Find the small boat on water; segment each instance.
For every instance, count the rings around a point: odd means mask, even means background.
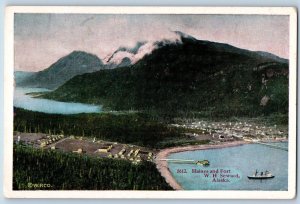
[[[203,160],[199,161],[196,161],[196,164],[199,165],[205,166],[209,166],[210,164],[208,160]]]
[[[247,176],[249,180],[250,179],[268,179],[276,177],[270,173],[272,172],[267,171],[263,172],[261,172],[259,173],[256,169],[256,172],[251,176]]]

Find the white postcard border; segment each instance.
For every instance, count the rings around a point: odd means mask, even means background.
[[[7,198],[132,198],[185,199],[277,199],[291,199],[295,197],[296,193],[296,116],[297,110],[296,108],[297,92],[297,12],[295,8],[289,7],[152,7],[130,7],[118,6],[114,7],[108,6],[102,7],[56,6],[11,6],[6,8],[5,30],[4,81],[4,178],[4,193]],[[46,191],[18,191],[12,190],[13,154],[12,156],[13,144],[13,85],[14,49],[14,13],[63,13],[86,14],[219,14],[260,15],[289,15],[290,19],[289,64],[289,125],[288,180],[288,191],[226,191],[196,190],[190,191],[186,190],[178,191],[118,191],[64,191],[60,190]]]

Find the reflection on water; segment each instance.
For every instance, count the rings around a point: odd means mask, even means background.
[[[208,168],[191,164],[181,164],[169,162],[169,168],[173,176],[182,187],[187,190],[288,190],[288,152],[281,150],[268,147],[263,145],[255,144],[245,144],[247,145],[217,149],[190,151],[176,153],[169,155],[168,159],[185,159],[200,160],[207,159],[211,162]],[[259,172],[269,170],[276,177],[272,179],[260,180],[252,180],[247,178],[248,175],[252,175],[257,169]],[[220,172],[216,175],[220,180],[214,180],[213,182],[213,177],[207,177],[202,173],[195,173],[195,168],[199,172],[206,170],[224,170],[223,175],[229,175],[230,179],[226,180],[225,179],[221,180],[220,177]],[[287,148],[289,143],[283,142],[277,144]],[[178,169],[186,169],[186,173],[179,173]]]
[[[14,95],[14,106],[16,107],[23,108],[28,110],[49,113],[69,114],[84,113],[96,113],[101,112],[101,107],[99,106],[92,105],[80,103],[61,102],[52,100],[37,98],[33,98],[29,95],[26,95],[26,93],[35,92],[41,92],[48,91],[50,90],[39,88],[15,88]]]

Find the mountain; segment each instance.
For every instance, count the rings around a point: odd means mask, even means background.
[[[154,46],[154,42],[149,42],[143,41],[145,42],[137,42],[135,46],[133,47],[120,47],[105,59],[108,68],[114,68],[118,67],[127,66],[134,64],[141,59],[147,54],[151,53],[153,49],[157,48]]]
[[[167,44],[181,43],[181,39],[182,37],[187,38],[191,40],[197,40],[191,36],[186,34],[179,31],[174,31],[169,34],[171,34],[170,39],[165,39],[154,41],[146,41],[138,42],[132,47],[123,47],[125,46],[120,47],[110,55],[108,55],[105,59],[105,60],[107,64],[107,68],[113,68],[127,66],[132,65],[136,63],[140,60],[146,55],[151,54],[153,50],[157,49],[166,45]]]
[[[91,54],[81,51],[74,51],[68,55],[61,58],[56,62],[46,69],[38,72],[33,73],[32,75],[21,81],[17,83],[18,86],[27,87],[35,87],[53,89],[57,88],[68,80],[72,78],[77,75],[98,71],[103,68],[103,64],[101,60],[95,55]]]
[[[15,70],[14,75],[15,82],[17,86],[25,80],[30,77],[35,73],[33,72],[17,71],[16,72]]]
[[[273,61],[278,61],[282,63],[288,63],[288,60],[283,58],[281,58],[273,54],[266,52],[260,51],[255,52],[257,53],[264,57],[271,59],[275,60]]]
[[[102,104],[106,109],[117,110],[145,110],[163,113],[204,112],[214,116],[221,115],[225,116],[236,115],[251,116],[278,112],[287,114],[288,108],[288,62],[272,55],[238,48],[227,44],[200,40],[194,38],[178,31],[179,38],[175,41],[167,41],[157,42],[157,48],[132,65],[113,69],[102,70],[89,74],[84,74],[73,78],[53,92],[47,93],[41,97],[58,100]]]
[[[148,41],[137,42],[134,47],[126,47],[122,46],[120,47],[110,55],[109,55],[104,59],[106,62],[106,68],[113,68],[127,66],[132,65],[136,63],[146,55],[151,54],[152,51],[168,44],[176,44],[181,43],[185,41],[192,41],[196,42],[197,39],[190,35],[184,33],[180,31],[172,31],[174,36],[169,39],[164,39],[157,41],[152,41],[148,42]],[[268,58],[275,61],[284,63],[288,63],[288,60],[279,57],[273,54],[266,52],[259,51],[255,52],[250,52],[246,50],[225,44],[220,43],[215,45],[217,50],[221,51],[225,48],[227,52],[239,52],[240,54],[253,55]]]

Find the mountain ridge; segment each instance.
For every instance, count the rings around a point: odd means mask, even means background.
[[[133,65],[107,70],[101,70],[93,73],[80,75],[73,78],[53,92],[45,94],[41,97],[57,100],[101,104],[108,109],[115,110],[146,110],[162,112],[178,112],[209,111],[216,114],[250,115],[267,114],[274,112],[286,113],[288,108],[288,64],[269,56],[265,56],[260,53],[245,50],[227,44],[186,38],[182,36],[182,43],[167,43],[147,55]],[[267,103],[262,103],[263,98],[267,99]]]
[[[104,65],[100,59],[96,55],[81,51],[74,51],[69,54],[59,59],[47,68],[38,72],[33,73],[32,75],[21,81],[17,81],[18,86],[26,87],[43,88],[54,89],[58,87],[64,83],[68,80],[77,75],[93,72],[102,69]]]

